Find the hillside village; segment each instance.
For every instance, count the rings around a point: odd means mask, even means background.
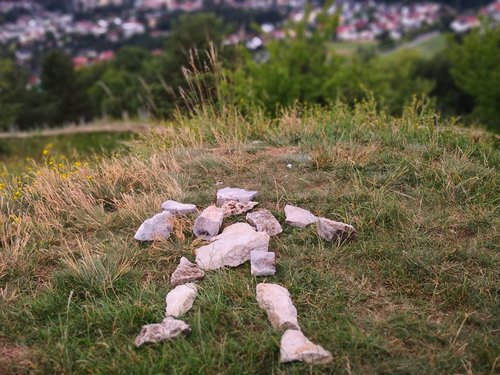
[[[177,13],[224,8],[251,10],[263,12],[271,9],[280,15],[279,21],[262,23],[260,33],[246,25],[242,25],[224,40],[226,45],[243,44],[250,50],[261,49],[268,40],[285,38],[287,21],[298,21],[304,18],[305,0],[238,0],[216,1],[209,7],[201,0],[138,0],[131,2],[123,0],[73,0],[66,11],[52,11],[45,9],[35,1],[24,0],[20,1],[8,1],[0,3],[0,14],[15,14],[0,22],[0,43],[6,51],[13,52],[18,63],[33,68],[32,84],[37,82],[36,56],[48,48],[61,48],[73,56],[73,62],[76,68],[99,62],[113,59],[115,50],[125,42],[135,38],[150,38],[160,40],[168,35],[168,18]],[[458,33],[464,33],[479,26],[481,17],[489,18],[493,22],[500,22],[500,0],[496,0],[476,13],[461,14],[453,8],[430,2],[423,2],[410,5],[399,3],[389,5],[371,0],[362,2],[347,0],[335,2],[329,9],[330,13],[339,12],[339,26],[333,39],[346,42],[363,42],[387,39],[395,41],[410,37],[415,37],[433,30],[448,30]],[[310,15],[310,24],[314,28],[315,18],[321,7],[316,3]],[[101,41],[98,48],[85,40]],[[153,48],[152,53],[158,52]]]

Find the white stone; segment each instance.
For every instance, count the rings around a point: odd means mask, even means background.
[[[225,201],[221,206],[224,212],[224,217],[227,217],[235,215],[239,215],[251,210],[257,205],[258,205],[258,202],[248,201],[249,202],[229,201]]]
[[[356,238],[357,233],[354,227],[350,225],[343,223],[320,217],[317,223],[317,232],[319,236],[328,241],[342,241]]]
[[[281,331],[288,329],[292,329],[301,330],[297,318],[297,311],[290,297],[288,290],[280,285],[268,283],[261,283],[257,285],[256,290],[257,300],[259,307],[266,310],[268,318],[274,329]]]
[[[296,227],[303,228],[317,221],[317,217],[307,210],[294,206],[290,205],[286,205],[285,208],[286,223]]]
[[[258,276],[267,276],[274,275],[276,271],[275,268],[275,252],[259,251],[251,251],[250,255],[251,269],[251,275]]]
[[[282,228],[280,224],[276,218],[272,214],[269,210],[265,209],[261,209],[247,214],[246,217],[247,222],[256,228],[257,231],[262,232],[266,232],[268,235],[273,236],[278,234],[282,232]]]
[[[240,188],[236,188],[226,187],[217,191],[217,205],[221,205],[227,201],[234,201],[245,202],[252,201],[255,197],[257,195],[257,191],[249,191]]]
[[[186,258],[182,257],[179,264],[171,276],[171,286],[175,287],[179,285],[196,281],[204,278],[205,274],[204,271],[191,262]]]
[[[301,361],[312,364],[325,364],[331,362],[333,358],[330,352],[327,351],[319,345],[317,345],[308,340],[301,331],[297,330],[289,329],[282,336],[280,344],[280,362],[285,363],[295,361]]]
[[[195,221],[193,227],[193,233],[199,238],[207,240],[218,234],[224,217],[224,213],[223,209],[219,208],[214,205],[211,205],[205,209]]]
[[[256,232],[248,223],[236,223],[229,226],[219,235],[213,238],[211,243],[196,250],[196,263],[201,269],[208,270],[214,270],[226,266],[235,267],[240,265],[249,260],[251,250],[268,251],[270,236],[263,232]]]
[[[166,211],[170,212],[175,215],[186,215],[197,212],[197,210],[196,205],[192,204],[188,204],[180,203],[172,200],[168,200],[164,202],[163,202],[161,206],[161,208],[165,211]]]
[[[135,234],[134,238],[139,241],[162,241],[167,240],[170,236],[173,229],[173,215],[169,212],[166,211],[155,215],[151,218],[143,222]]]
[[[195,283],[189,283],[177,286],[167,294],[166,299],[166,316],[170,316],[177,317],[185,313],[190,310],[197,295],[197,287]]]
[[[168,339],[172,340],[182,334],[186,334],[191,332],[190,326],[181,320],[177,320],[171,317],[166,317],[162,322],[158,324],[154,324],[144,325],[135,340],[135,345],[138,347],[146,343],[154,343],[163,341]]]

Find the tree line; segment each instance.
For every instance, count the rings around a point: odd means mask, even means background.
[[[145,116],[161,119],[169,118],[175,110],[197,100],[219,101],[237,107],[244,113],[258,108],[272,115],[278,114],[282,108],[299,103],[326,105],[341,100],[351,105],[372,95],[386,111],[397,114],[415,95],[429,98],[444,115],[463,116],[467,121],[481,123],[498,132],[500,125],[500,42],[500,30],[487,27],[458,40],[450,36],[447,50],[429,59],[421,56],[415,51],[403,50],[387,54],[379,54],[362,49],[353,56],[347,57],[336,54],[331,42],[337,23],[337,19],[324,12],[317,17],[317,27],[313,30],[304,22],[293,23],[289,29],[291,37],[267,42],[266,48],[252,54],[240,46],[223,46],[228,29],[223,20],[212,14],[201,14],[179,17],[174,23],[160,55],[154,56],[148,51],[139,47],[124,47],[117,52],[114,60],[75,70],[70,56],[56,50],[50,51],[43,57],[40,86],[29,88],[29,74],[8,58],[0,59],[0,127],[7,129],[13,125],[21,129],[85,121],[103,117],[119,118]]]

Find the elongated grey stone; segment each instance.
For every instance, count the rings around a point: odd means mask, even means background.
[[[166,316],[170,316],[177,317],[182,315],[190,310],[197,295],[197,287],[195,283],[189,283],[177,286],[167,294],[166,299]]]
[[[173,288],[179,285],[196,281],[204,278],[205,274],[204,271],[191,262],[186,258],[182,257],[178,266],[172,274],[171,277],[171,284]]]
[[[350,239],[356,239],[357,233],[354,227],[350,225],[340,222],[335,221],[321,217],[317,223],[317,232],[320,237],[328,241],[344,241]]]
[[[221,205],[227,201],[233,201],[246,202],[251,201],[257,196],[257,191],[250,191],[239,188],[235,188],[227,187],[217,191],[217,205]]]
[[[224,210],[213,205],[211,205],[205,209],[195,221],[193,227],[193,231],[195,235],[199,238],[203,239],[208,240],[217,235],[219,232],[224,216]]]
[[[300,328],[297,317],[297,311],[290,297],[290,295],[287,289],[277,284],[265,283],[261,283],[257,285],[256,290],[257,301],[260,308],[266,310],[268,318],[274,329],[281,331],[288,329],[293,329],[300,330]]]
[[[246,217],[247,222],[256,228],[257,231],[262,232],[266,232],[268,235],[273,236],[278,234],[282,232],[282,228],[280,224],[276,218],[272,214],[269,210],[265,209],[261,209],[247,214]]]
[[[155,215],[151,218],[143,222],[135,234],[134,238],[139,241],[162,241],[167,240],[170,236],[173,229],[173,215],[169,212],[166,211]]]
[[[303,228],[310,224],[314,223],[319,219],[309,211],[295,206],[290,205],[286,205],[285,208],[286,223],[296,227]]]
[[[197,210],[196,205],[192,204],[188,204],[180,203],[172,200],[168,200],[164,202],[163,202],[161,206],[161,208],[165,211],[166,211],[170,212],[175,215],[186,215],[197,212]]]
[[[227,217],[235,215],[239,215],[251,210],[257,205],[258,205],[258,202],[248,201],[249,202],[227,201],[221,205],[221,207],[224,211],[224,217]]]
[[[280,344],[280,362],[285,363],[295,361],[301,361],[312,364],[324,364],[332,361],[332,355],[322,347],[313,343],[305,337],[305,336],[301,331],[297,330],[289,329],[282,336]]]
[[[182,334],[188,334],[191,330],[189,325],[184,322],[180,320],[175,319],[171,317],[166,317],[162,322],[158,324],[154,324],[144,325],[135,340],[136,347],[140,346],[147,343],[155,343],[160,342],[166,340],[172,340]]]

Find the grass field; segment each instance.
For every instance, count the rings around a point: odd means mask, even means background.
[[[0,138],[0,164],[10,170],[23,170],[26,165],[31,164],[31,159],[39,162],[44,159],[43,151],[50,149],[51,155],[56,156],[63,155],[71,159],[78,160],[84,160],[94,155],[108,156],[114,152],[125,149],[125,142],[131,140],[136,136],[133,133],[127,132],[120,133],[116,132],[111,133],[105,132],[96,132],[94,133],[73,134],[53,136],[42,136],[34,135],[29,137],[21,138],[14,137],[10,138]]]
[[[404,44],[398,48],[409,48],[414,49],[420,52],[422,56],[429,59],[445,49],[447,45],[447,37],[444,33],[439,33],[426,38],[408,44]]]
[[[276,122],[259,115],[246,120],[229,110],[220,115],[205,114],[189,119],[179,119],[169,128],[143,136],[126,155],[106,158],[99,164],[77,168],[69,177],[42,164],[25,182],[19,196],[12,198],[14,183],[7,180],[0,203],[2,225],[0,261],[0,373],[187,374],[272,374],[397,373],[401,374],[464,373],[497,373],[500,364],[499,253],[499,141],[486,132],[447,125],[425,108],[409,108],[400,119],[378,113],[370,103],[350,110],[340,105],[330,110],[288,111]],[[162,321],[170,275],[182,255],[194,260],[194,246],[189,222],[179,221],[174,238],[164,243],[140,244],[132,238],[141,222],[160,210],[161,201],[171,198],[205,207],[213,202],[219,186],[236,186],[258,190],[260,207],[270,209],[283,224],[285,203],[296,204],[323,216],[353,224],[359,233],[357,241],[340,246],[321,241],[311,227],[303,230],[284,225],[284,232],[271,240],[270,249],[277,253],[277,275],[261,279],[250,276],[249,265],[207,273],[192,309],[182,319],[192,326],[192,334],[176,341],[136,349],[132,344],[142,325]],[[330,365],[278,364],[280,335],[274,331],[255,299],[255,285],[263,280],[287,286],[298,311],[299,321],[307,337],[333,353],[334,361]],[[225,220],[225,226],[244,217]]]
[[[405,43],[398,45],[395,49],[390,51],[392,53],[404,49],[413,49],[418,51],[425,58],[431,58],[446,48],[447,44],[447,36],[442,33],[437,33],[421,39],[418,39],[409,43]],[[371,48],[378,49],[378,42],[374,41],[367,41],[365,42],[335,42],[331,43],[332,51],[341,56],[352,56],[360,50],[364,48]]]

